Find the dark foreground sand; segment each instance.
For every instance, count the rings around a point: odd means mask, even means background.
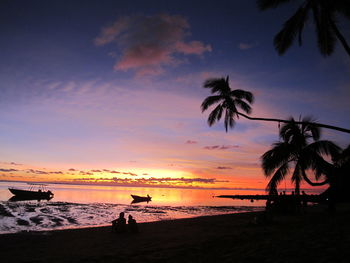
[[[327,215],[323,208],[311,209],[300,215],[275,215],[271,223],[254,224],[254,218],[260,213],[249,213],[203,217],[197,218],[139,224],[140,233],[119,235],[112,233],[109,227],[18,234],[0,235],[0,262],[126,262],[319,262],[350,262],[350,208],[342,207],[335,216]]]

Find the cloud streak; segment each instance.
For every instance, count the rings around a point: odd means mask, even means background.
[[[211,150],[225,150],[238,148],[241,146],[237,145],[214,145],[212,146],[207,146],[203,147],[204,149]]]
[[[252,48],[256,46],[256,44],[252,43],[241,43],[243,42],[239,43],[238,48],[241,50],[247,50]]]
[[[109,178],[104,177],[96,178],[92,178],[85,177],[73,179],[74,182],[103,182],[112,183],[118,185],[139,185],[137,186],[148,185],[153,186],[157,185],[158,186],[162,185],[171,186],[187,185],[198,184],[213,184],[225,182],[229,182],[226,180],[219,180],[215,178],[186,178],[182,177],[174,178],[168,177],[158,178],[154,177],[146,178],[121,178],[117,177]]]
[[[137,75],[157,75],[163,72],[165,66],[174,66],[182,63],[185,61],[177,57],[177,55],[185,56],[190,55],[200,56],[204,53],[212,50],[211,46],[198,41],[187,41],[186,37],[191,34],[189,30],[190,26],[185,18],[179,15],[160,14],[152,16],[124,16],[119,18],[111,25],[103,28],[99,36],[94,39],[95,46],[103,46],[112,43],[116,44],[121,52],[121,56],[117,58],[116,64],[114,66],[114,70],[122,71],[135,70]]]
[[[187,140],[185,144],[196,144],[199,142],[192,140]]]

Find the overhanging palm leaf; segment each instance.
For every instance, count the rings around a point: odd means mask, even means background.
[[[300,46],[302,43],[302,33],[306,23],[307,23],[310,12],[314,20],[317,36],[318,45],[321,55],[328,56],[333,53],[337,39],[350,57],[350,47],[346,40],[339,30],[338,25],[337,14],[342,14],[345,18],[350,19],[350,2],[347,0],[304,0],[303,2],[297,10],[284,24],[280,32],[274,37],[274,44],[275,48],[280,55],[284,54],[288,48],[292,45],[297,35]],[[259,9],[264,10],[278,7],[278,6],[293,1],[291,0],[258,0],[257,3]]]
[[[261,158],[262,160],[262,168],[264,172],[264,174],[268,177],[279,167],[289,162],[291,157],[290,154],[294,150],[292,145],[284,142],[278,142],[273,144],[274,147],[270,150],[264,153]]]
[[[289,170],[289,166],[287,161],[286,163],[285,163],[279,167],[271,178],[268,184],[266,190],[270,193],[268,194],[273,195],[277,194],[277,187],[281,181],[283,181],[285,177],[288,174]]]
[[[308,18],[307,10],[303,7],[300,7],[297,11],[291,18],[286,21],[281,31],[275,36],[274,41],[274,45],[279,54],[280,55],[284,54],[288,48],[292,45],[296,36],[298,35],[299,45],[302,45],[302,33],[304,26],[304,25]]]

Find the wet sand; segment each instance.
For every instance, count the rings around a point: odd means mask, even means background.
[[[254,220],[262,213],[255,212],[184,219],[139,224],[140,233],[136,234],[127,233],[123,234],[116,234],[112,232],[110,227],[103,227],[54,231],[11,234],[0,235],[1,262],[303,262],[349,262],[350,256],[350,208],[342,205],[336,215],[330,215],[325,212],[323,207],[310,209],[299,215],[275,215],[268,223]]]

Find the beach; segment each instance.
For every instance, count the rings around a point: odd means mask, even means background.
[[[28,232],[13,234],[4,234],[0,236],[1,262],[302,262],[347,262],[350,257],[350,206],[340,206],[336,214],[332,216],[326,212],[326,206],[309,208],[301,214],[295,215],[274,215],[266,220],[261,220],[262,212],[253,212],[221,215],[143,223],[139,224],[140,233],[135,234],[129,233],[117,234],[112,232],[110,227],[103,227],[37,232]]]

